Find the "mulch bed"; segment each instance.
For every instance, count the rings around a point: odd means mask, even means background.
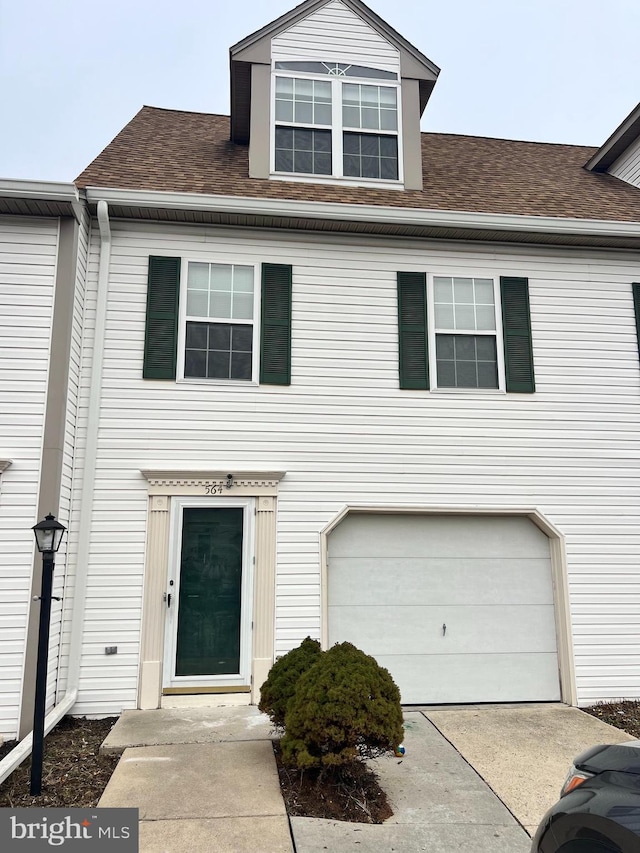
[[[288,814],[292,816],[304,816],[371,824],[379,824],[393,815],[385,793],[380,787],[375,773],[363,763],[357,762],[351,765],[325,770],[323,774],[316,769],[301,771],[282,764],[279,741],[273,741],[281,789]]]
[[[608,724],[625,731],[636,738],[640,738],[640,700],[627,700],[623,701],[607,703],[600,703],[588,708],[582,709],[588,713]]]
[[[31,797],[29,793],[30,759],[24,761],[0,787],[0,807],[95,807],[118,762],[118,756],[100,756],[97,751],[118,718],[114,717],[99,720],[65,717],[46,738],[43,768],[43,788],[41,797]],[[393,814],[385,793],[379,786],[376,775],[364,763],[326,773],[320,779],[318,771],[298,771],[282,764],[277,740],[274,745],[281,789],[289,815],[316,817],[371,824],[381,823]],[[640,700],[626,700],[618,702],[601,703],[582,710],[605,722],[625,731],[640,739]],[[0,759],[10,752],[16,742],[7,742],[0,747]]]
[[[97,751],[118,718],[112,717],[99,720],[64,717],[45,739],[41,796],[32,798],[29,793],[31,760],[25,760],[0,787],[0,807],[28,807],[33,806],[56,807],[95,807],[117,764],[119,756],[100,756]],[[16,742],[9,742],[0,747],[0,759],[14,747]]]

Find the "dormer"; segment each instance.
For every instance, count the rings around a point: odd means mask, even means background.
[[[309,0],[230,48],[231,80],[231,141],[249,145],[249,175],[254,178],[375,187],[385,189],[422,189],[422,168],[420,120],[440,70],[436,66],[359,0]]]

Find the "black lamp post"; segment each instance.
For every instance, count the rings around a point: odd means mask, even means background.
[[[38,550],[43,556],[43,570],[40,600],[40,608],[34,714],[32,756],[30,791],[31,796],[41,795],[44,736],[44,724],[46,704],[46,691],[50,621],[55,553],[59,548],[66,528],[49,513],[45,518],[33,527]]]

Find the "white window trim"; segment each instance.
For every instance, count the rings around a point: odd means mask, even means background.
[[[440,393],[485,395],[506,394],[506,385],[501,304],[500,277],[493,274],[477,272],[467,273],[452,273],[448,271],[427,274],[427,316],[429,371],[429,385],[431,390]],[[476,279],[474,278],[490,279],[493,283],[496,330],[471,330],[467,331],[459,330],[437,330],[440,334],[481,335],[493,336],[496,340],[498,383],[498,388],[456,388],[448,386],[439,387],[437,381],[436,342],[434,280],[438,277]]]
[[[199,384],[233,386],[257,386],[259,382],[260,351],[260,316],[261,282],[258,263],[239,261],[237,256],[217,255],[215,258],[182,258],[181,265],[180,295],[179,300],[179,316],[177,364],[177,381],[192,384]],[[187,311],[187,288],[189,263],[224,264],[249,267],[254,269],[254,314],[252,323],[253,329],[252,364],[252,378],[248,380],[208,378],[202,377],[184,377]],[[194,321],[207,322],[224,322],[245,324],[249,325],[247,321],[237,321],[230,319],[226,321],[212,321],[205,318],[193,318]]]
[[[276,179],[351,185],[402,189],[404,184],[402,122],[402,80],[335,76],[328,74],[324,76],[307,72],[275,69],[275,61],[272,65],[270,102],[270,176]],[[276,90],[276,77],[287,77],[291,79],[306,79],[332,82],[332,126],[319,125],[291,122],[277,123],[286,127],[298,127],[319,130],[330,130],[332,134],[332,175],[315,175],[311,173],[283,172],[275,171]],[[343,175],[343,134],[345,130],[342,123],[342,103],[341,88],[343,82],[365,85],[392,88],[397,89],[397,131],[346,128],[346,132],[393,136],[397,139],[398,155],[398,179],[386,179],[362,178]],[[336,91],[341,93],[336,98]]]

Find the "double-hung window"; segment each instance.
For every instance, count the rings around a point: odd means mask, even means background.
[[[184,362],[184,378],[251,380],[255,375],[254,318],[256,311],[255,267],[250,265],[190,262],[187,264]]]
[[[473,388],[496,389],[503,387],[503,369],[498,357],[499,353],[498,339],[499,325],[495,310],[499,300],[496,282],[490,278],[477,278],[434,276],[432,289],[434,326],[432,345],[435,350],[435,374],[432,378],[432,387],[445,388]]]
[[[535,391],[533,352],[529,300],[528,278],[509,276],[500,277],[428,275],[423,271],[397,272],[398,304],[399,363],[400,387],[406,389],[470,389],[530,393]]]
[[[401,181],[401,166],[399,132],[399,82],[395,73],[353,65],[315,62],[277,62],[274,74],[274,94],[273,169],[276,174],[307,175],[377,181]]]
[[[292,266],[287,264],[266,262],[258,264],[225,262],[220,258],[210,261],[189,261],[173,256],[150,256],[149,260],[143,366],[143,378],[150,380],[184,380],[247,382],[288,386],[291,380]]]
[[[342,83],[343,171],[345,177],[373,178],[392,180],[398,180],[398,142],[397,131],[398,127],[397,92],[396,88],[363,84]]]
[[[310,79],[301,79],[277,76],[276,81],[276,94],[275,171],[323,175],[332,175],[332,95],[330,82]]]

